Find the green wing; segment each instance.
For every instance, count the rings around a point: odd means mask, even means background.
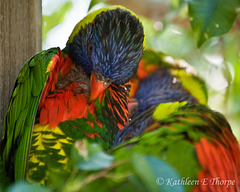
[[[3,163],[5,168],[8,172],[12,179],[21,179],[25,178],[26,164],[27,159],[29,150],[29,146],[31,141],[31,134],[38,106],[42,91],[45,86],[47,77],[49,76],[48,67],[54,62],[51,62],[54,56],[54,55],[58,54],[58,48],[53,48],[48,50],[41,52],[29,59],[24,65],[16,81],[15,85],[10,102],[9,107],[5,116],[3,128],[3,140],[1,144],[2,152]]]

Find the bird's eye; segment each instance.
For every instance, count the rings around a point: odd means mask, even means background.
[[[92,47],[93,43],[92,42],[88,44],[88,52],[91,56],[92,51]]]
[[[114,81],[113,80],[109,78],[105,78],[105,82],[108,84],[110,84]]]
[[[134,134],[132,133],[130,133],[126,135],[123,140],[125,141],[129,140],[134,137]]]

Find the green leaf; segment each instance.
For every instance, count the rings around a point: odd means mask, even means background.
[[[192,53],[196,46],[192,34],[184,28],[176,25],[170,24],[166,24],[165,28],[153,38],[152,39],[151,46],[156,50],[161,51],[165,54],[176,58],[183,58]]]
[[[214,36],[219,36],[224,34],[228,32],[231,28],[237,16],[237,12],[236,10],[239,5],[239,1],[237,0],[187,0],[188,4],[190,21],[193,32],[195,35],[196,40],[199,47],[208,39]]]
[[[170,185],[168,180],[170,179],[174,181],[175,180],[180,180],[180,176],[178,174],[170,165],[165,162],[154,156],[137,154],[132,155],[132,163],[135,170],[142,181],[146,186],[149,192],[150,191],[159,191],[163,192],[176,191],[181,192],[185,191],[183,186],[181,185],[173,185],[175,186]]]
[[[42,22],[42,26],[43,30],[42,31],[42,37],[43,41],[45,41],[47,33],[53,28],[57,25],[63,22],[64,19],[66,15],[71,9],[73,7],[73,3],[70,1],[69,1],[64,4],[51,15],[49,16],[43,15]]]
[[[179,140],[168,146],[165,156],[167,158],[165,159],[169,164],[174,166],[174,167],[181,176],[181,180],[186,181],[198,182],[197,177],[196,177],[198,173],[201,169],[199,165],[199,163],[196,158],[192,158],[195,156],[195,150],[194,145],[187,141],[181,140]],[[187,191],[191,191],[194,186],[193,184],[185,184],[185,186]],[[194,134],[197,136],[198,132]],[[172,181],[174,180],[173,178]]]
[[[105,0],[91,0],[88,10],[89,11],[96,5],[102,3],[106,4],[107,1]]]
[[[93,143],[91,144],[89,143],[85,140],[80,140],[75,143],[75,149],[73,152],[73,154],[75,161],[77,160],[76,164],[78,169],[83,170],[100,170],[109,167],[112,163],[114,159],[113,156],[106,154],[102,149],[99,144]]]
[[[52,191],[46,188],[46,187],[34,185],[29,183],[20,182],[16,182],[18,183],[15,183],[6,190],[8,192],[17,192],[21,191],[28,192],[50,192]]]

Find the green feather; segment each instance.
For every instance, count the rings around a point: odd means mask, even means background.
[[[175,112],[179,110],[180,106],[181,107],[188,103],[185,101],[183,102],[179,102],[181,103],[177,102],[163,103],[162,103],[157,106],[153,114],[153,118],[157,120],[161,120],[169,116],[170,114]]]
[[[44,67],[40,65],[36,65],[32,68],[33,78],[34,76],[33,87],[32,92],[34,96],[38,96],[40,93],[42,89],[42,84],[43,78],[42,80],[41,68]]]
[[[46,82],[47,76],[46,72],[49,63],[53,56],[58,53],[58,48],[54,48],[46,51],[42,51],[27,61],[24,65],[20,73],[16,82],[15,88],[12,95],[9,107],[5,116],[3,128],[3,140],[1,145],[4,149],[2,155],[4,167],[7,167],[8,170],[15,172],[14,179],[25,179],[25,174],[27,161],[29,149],[29,145],[31,136],[32,128],[37,110],[42,91]]]

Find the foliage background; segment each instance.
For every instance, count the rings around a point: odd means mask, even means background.
[[[209,90],[209,101],[208,103],[211,108],[221,112],[226,116],[229,121],[238,140],[240,140],[240,131],[239,127],[240,123],[240,18],[238,14],[240,10],[240,0],[204,0],[200,1],[186,0],[121,0],[91,0],[60,0],[56,1],[52,0],[43,0],[43,49],[45,49],[56,46],[63,48],[75,24],[85,16],[89,10],[93,10],[107,5],[118,4],[125,6],[139,15],[144,24],[146,35],[146,47],[150,47],[158,51],[162,51],[169,56],[169,60],[175,59],[179,60],[184,66],[186,62],[193,66],[198,74],[205,79]]]

